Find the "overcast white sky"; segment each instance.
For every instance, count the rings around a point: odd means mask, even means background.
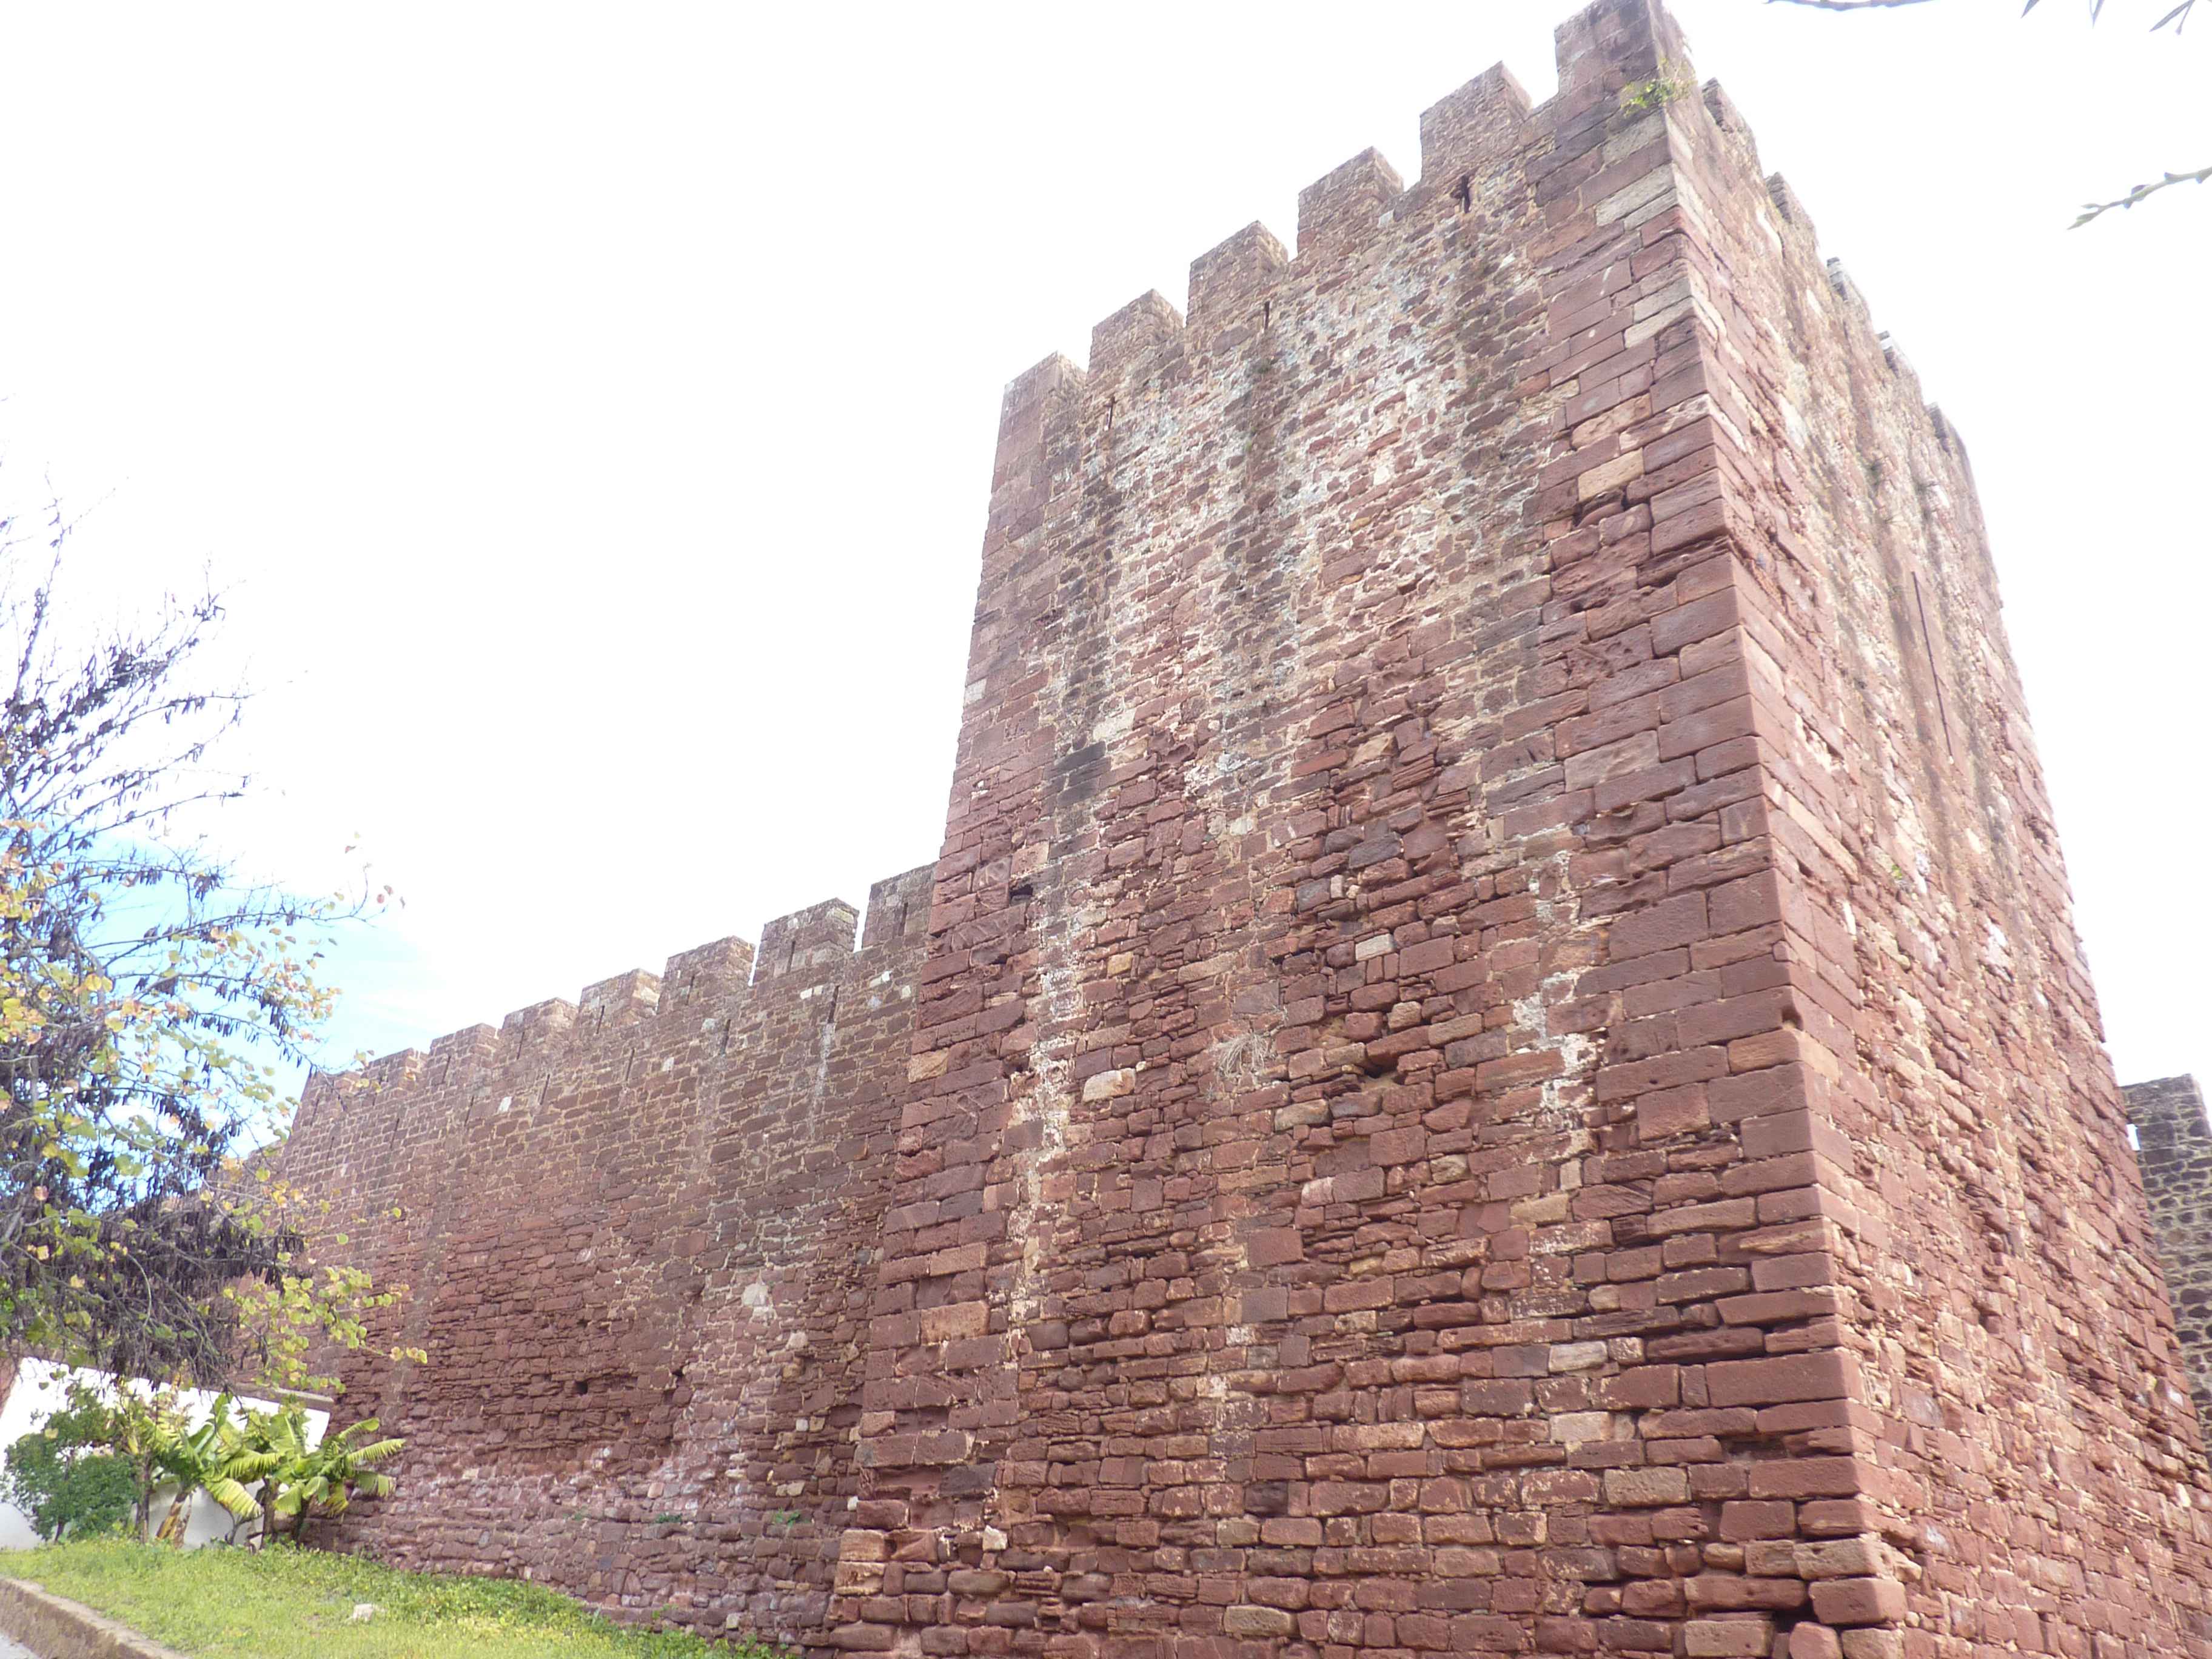
[[[1182,302],[1189,259],[1256,216],[1291,240],[1298,188],[1370,143],[1413,174],[1419,111],[1502,57],[1539,100],[1553,86],[1550,33],[1569,0],[1358,8],[1338,4],[899,7],[30,5],[0,0],[0,439],[16,500],[44,474],[88,518],[79,579],[125,594],[212,566],[261,696],[240,755],[265,787],[220,833],[257,870],[320,884],[357,831],[407,908],[346,948],[342,1049],[399,1048],[669,954],[933,858],[945,809],[1000,388],[1048,350],[1085,355],[1091,323],[1150,286]],[[2145,33],[2153,7],[2117,0],[2093,31],[2081,5],[1966,0],[1844,17],[1741,0],[1680,0],[1699,74],[1719,76],[1970,446],[2121,1076],[2210,1070],[2205,697],[2212,190],[2189,187],[2090,231],[2065,231],[2077,202],[2212,156],[2203,90],[2212,19],[2181,43]]]

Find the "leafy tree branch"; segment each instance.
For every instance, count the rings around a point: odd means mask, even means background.
[[[377,902],[378,895],[303,896],[246,879],[187,829],[191,814],[237,798],[248,781],[213,770],[215,746],[238,725],[246,697],[198,678],[199,654],[223,614],[213,591],[163,599],[148,622],[94,633],[59,625],[70,522],[51,500],[29,519],[0,516],[0,1352],[35,1352],[131,1375],[226,1382],[234,1370],[293,1387],[311,1382],[305,1357],[316,1344],[362,1345],[370,1317],[392,1297],[341,1265],[310,1269],[298,1254],[311,1200],[283,1189],[251,1155],[282,1134],[289,1110],[277,1068],[308,1060],[335,1003],[321,969],[331,929]]]

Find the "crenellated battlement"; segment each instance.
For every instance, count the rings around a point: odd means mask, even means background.
[[[1187,334],[1194,350],[1234,349],[1265,329],[1263,300],[1291,261],[1280,243],[1264,225],[1255,222],[1192,262],[1189,271]]]
[[[1808,210],[1782,173],[1763,173],[1754,134],[1718,80],[1707,80],[1700,88],[1699,100],[1720,149],[1735,166],[1734,186],[1747,195],[1747,181],[1759,180],[1771,215],[1761,216],[1768,231],[1806,263],[1823,270],[1829,287],[1841,305],[1849,326],[1875,348],[1875,354],[1899,384],[1900,395],[1925,412],[1930,431],[1938,434],[1945,449],[1963,454],[1954,431],[1925,399],[1919,379],[1894,339],[1875,324],[1872,305],[1838,258],[1821,255],[1817,228]]]
[[[871,887],[860,942],[862,952],[927,936],[936,871],[933,863],[878,881]]]
[[[1085,367],[1054,353],[1009,383],[1002,404],[999,473],[1035,443],[1037,413],[1048,398],[1073,395],[1110,432],[1137,395],[1168,377],[1227,372],[1266,336],[1291,338],[1315,294],[1325,290],[1338,268],[1394,236],[1421,235],[1425,218],[1475,213],[1521,221],[1573,193],[1595,203],[1593,222],[1638,224],[1668,212],[1711,216],[1719,204],[1683,200],[1651,165],[1654,144],[1686,151],[1685,123],[1696,122],[1735,165],[1730,213],[1741,211],[1755,187],[1775,234],[1817,247],[1811,218],[1781,174],[1762,175],[1751,130],[1718,81],[1705,81],[1693,99],[1665,89],[1693,76],[1686,42],[1670,16],[1650,0],[1602,0],[1560,24],[1554,33],[1559,89],[1536,105],[1504,64],[1496,64],[1422,111],[1420,119],[1421,173],[1410,186],[1377,149],[1364,149],[1300,191],[1294,252],[1257,221],[1193,260],[1182,309],[1155,289],[1139,296],[1094,325]],[[1832,260],[1830,276],[1848,317],[1881,345],[1881,358],[1917,398],[1920,384],[1900,349],[1875,327],[1865,301]],[[1930,411],[1929,426],[1962,458],[1954,431]],[[1643,118],[1623,118],[1630,99],[1659,100]],[[1608,141],[1593,149],[1579,136],[1602,125]]]
[[[1365,149],[1300,191],[1294,254],[1266,225],[1255,222],[1193,261],[1183,310],[1154,290],[1138,297],[1093,327],[1087,368],[1076,369],[1062,357],[1048,358],[1008,385],[1006,406],[1010,410],[1034,402],[1042,376],[1060,389],[1079,386],[1096,400],[1113,401],[1179,358],[1226,360],[1273,325],[1267,304],[1276,291],[1325,270],[1431,206],[1466,208],[1506,188],[1504,165],[1552,141],[1560,125],[1606,111],[1606,100],[1686,57],[1679,33],[1662,13],[1652,17],[1641,0],[1626,5],[1609,0],[1560,25],[1554,38],[1561,84],[1557,96],[1538,107],[1502,62],[1431,105],[1420,115],[1421,173],[1410,187],[1377,149]],[[1514,184],[1540,185],[1545,172],[1538,166]]]
[[[1424,197],[1464,189],[1471,193],[1478,179],[1525,143],[1534,110],[1526,92],[1502,62],[1424,111],[1419,119],[1422,174],[1409,196]]]
[[[1406,188],[1398,173],[1377,150],[1370,147],[1304,189],[1298,195],[1297,249],[1298,258],[1315,263],[1353,246],[1375,228]]]
[[[425,1079],[556,1059],[572,1048],[678,1012],[691,1014],[710,1005],[724,1015],[772,981],[812,986],[837,976],[856,957],[910,945],[926,935],[933,866],[923,866],[874,884],[865,914],[843,900],[830,900],[775,919],[763,927],[759,951],[744,939],[730,937],[672,955],[659,975],[637,968],[584,987],[574,1000],[550,999],[508,1012],[497,1027],[478,1024],[439,1036],[428,1048],[398,1050],[349,1072],[313,1073],[307,1086],[314,1097],[333,1089],[378,1092],[410,1089]]]

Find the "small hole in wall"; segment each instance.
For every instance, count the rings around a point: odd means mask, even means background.
[[[1024,902],[1035,897],[1034,884],[1024,882],[1011,887],[1007,896],[1010,902]]]
[[[2129,1145],[2132,1150],[2139,1152],[2141,1149],[2141,1140],[2138,1127],[2132,1123],[2126,1125],[2126,1134]]]
[[[575,1395],[587,1395],[589,1391],[589,1384],[586,1379],[576,1379],[573,1384],[573,1390]]]
[[[1463,174],[1454,194],[1462,212],[1471,210],[1472,202],[1472,174]]]

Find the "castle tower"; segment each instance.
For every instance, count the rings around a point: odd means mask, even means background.
[[[957,772],[933,908],[859,1420],[860,1479],[823,1643],[850,1652],[1129,1656],[1460,1651],[1932,1658],[2013,1651],[2148,1659],[2208,1647],[2208,1481],[1962,447],[1863,306],[1652,0],[1602,0],[1560,28],[1559,95],[1538,109],[1494,70],[1425,113],[1418,183],[1368,151],[1303,192],[1295,251],[1255,224],[1193,263],[1186,313],[1149,294],[1097,326],[1086,368],[1048,358],[1006,395]]]

